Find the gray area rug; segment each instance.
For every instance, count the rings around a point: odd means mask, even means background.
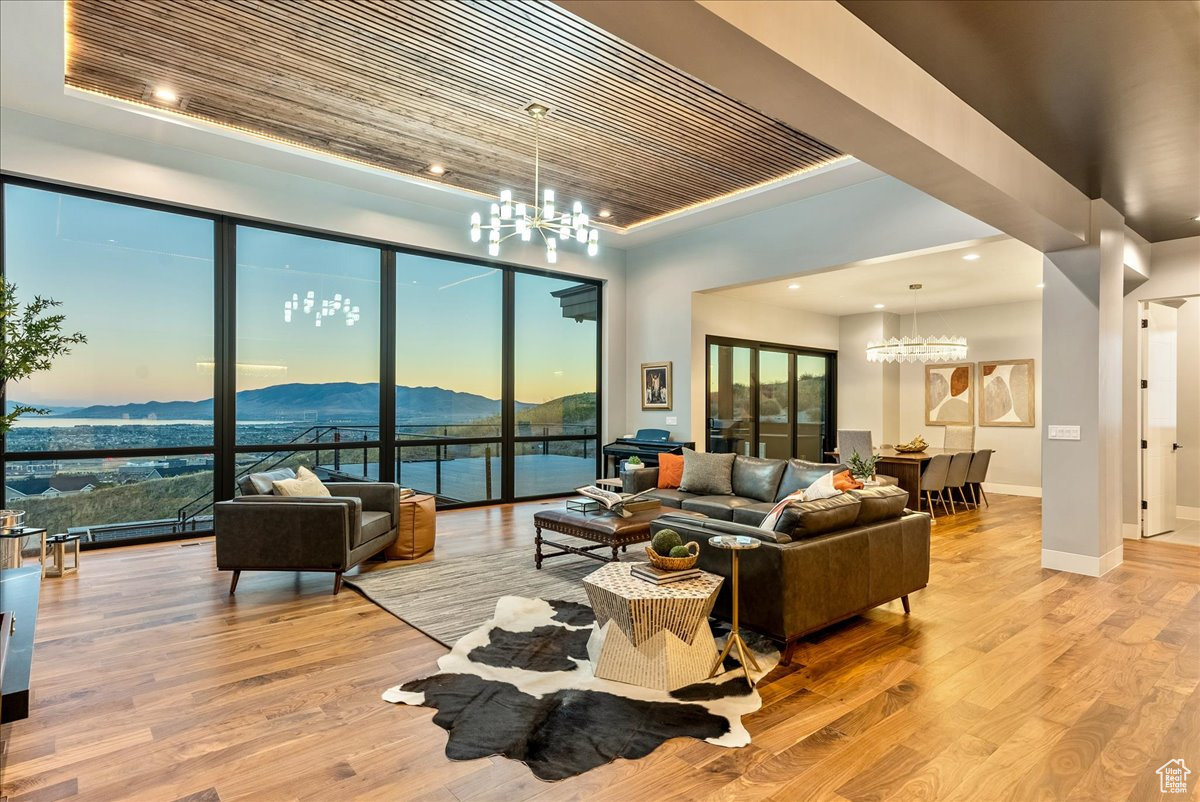
[[[541,570],[535,569],[532,544],[487,555],[455,558],[374,571],[354,577],[346,577],[344,582],[390,613],[448,647],[492,617],[499,598],[511,595],[589,604],[581,580],[602,566],[598,561],[573,555],[546,560]],[[638,546],[621,555],[621,561],[645,561],[644,551]]]

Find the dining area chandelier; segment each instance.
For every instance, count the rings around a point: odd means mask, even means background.
[[[919,334],[917,315],[916,293],[922,289],[923,284],[910,284],[908,289],[913,292],[913,326],[911,335],[900,338],[893,337],[888,339],[869,342],[866,349],[867,360],[874,363],[917,362],[921,363],[959,361],[965,359],[967,352],[967,340],[960,336],[923,336]]]
[[[489,257],[499,257],[501,243],[515,236],[524,242],[530,242],[536,234],[544,245],[547,264],[556,264],[559,246],[572,241],[585,248],[589,257],[598,254],[598,230],[591,226],[591,218],[583,209],[581,202],[575,201],[569,211],[557,209],[554,189],[540,187],[540,125],[551,110],[548,106],[535,102],[523,109],[533,121],[534,159],[533,203],[515,202],[512,189],[502,189],[498,203],[492,203],[486,223],[479,211],[472,213],[470,220],[470,236],[472,242],[479,242],[487,231]],[[541,206],[535,205],[540,196]]]

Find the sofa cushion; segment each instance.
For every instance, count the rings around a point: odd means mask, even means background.
[[[241,477],[238,481],[238,486],[242,495],[270,495],[274,493],[273,482],[278,480],[293,479],[297,476],[291,468],[283,468],[267,472],[254,473]]]
[[[706,496],[693,496],[682,501],[682,510],[704,514],[709,517],[732,522],[735,509],[753,503],[753,500],[730,495],[708,495]]]
[[[275,480],[272,484],[275,495],[289,497],[331,497],[331,493],[320,480],[318,476],[302,465],[298,470],[296,478]]]
[[[769,502],[775,499],[775,493],[786,466],[784,460],[752,457],[736,455],[732,471],[732,491],[734,495],[763,502]]]
[[[859,501],[860,506],[855,525],[861,526],[887,519],[900,518],[908,501],[908,492],[896,486],[879,486],[849,491],[847,494]]]
[[[806,489],[814,482],[831,471],[838,473],[847,468],[843,465],[817,463],[796,459],[789,459],[774,498],[775,501],[780,501],[788,495],[796,491]]]
[[[387,533],[392,529],[391,513],[383,511],[365,511],[361,512],[361,526],[359,532],[351,533],[352,549],[363,545],[373,539]]]
[[[681,509],[683,500],[694,498],[695,494],[688,493],[675,489],[654,489],[644,494],[642,498],[659,500],[662,506],[677,509]]]
[[[687,492],[699,495],[732,495],[732,471],[735,454],[702,453],[683,448],[684,466],[680,489]]]
[[[683,471],[683,455],[664,453],[658,455],[659,467],[657,486],[661,489],[679,489]]]
[[[788,532],[793,540],[801,540],[837,530],[854,527],[859,513],[860,502],[847,492],[831,498],[788,504],[775,527],[776,531]]]
[[[735,508],[733,515],[733,522],[757,527],[774,506],[773,502],[757,502]]]

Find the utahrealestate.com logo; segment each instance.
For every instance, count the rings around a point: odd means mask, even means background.
[[[1183,759],[1174,759],[1161,766],[1156,772],[1160,778],[1160,792],[1165,793],[1187,793],[1188,776],[1192,772],[1185,766]]]

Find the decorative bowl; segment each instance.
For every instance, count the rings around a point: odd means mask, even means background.
[[[919,453],[925,451],[928,447],[928,445],[915,446],[904,444],[899,444],[894,446],[894,450],[900,453]]]
[[[690,569],[695,566],[699,556],[700,546],[696,541],[689,541],[685,545],[692,554],[688,557],[674,558],[660,555],[649,546],[644,548],[651,564],[655,567],[663,570],[674,571]]]

